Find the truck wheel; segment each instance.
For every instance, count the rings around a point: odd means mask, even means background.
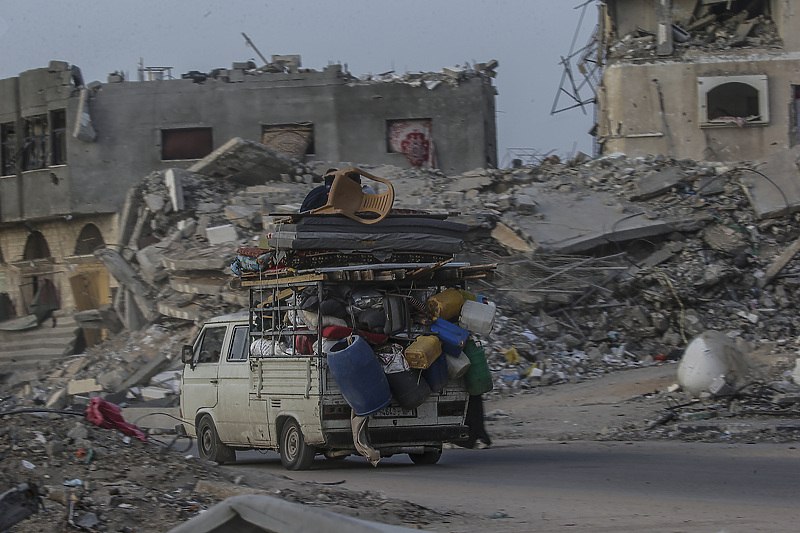
[[[232,463],[236,461],[236,451],[226,445],[219,439],[218,434],[213,422],[209,416],[203,416],[200,421],[197,428],[198,451],[201,458],[221,464],[226,463]]]
[[[299,425],[294,419],[290,419],[284,425],[281,433],[280,446],[280,455],[283,466],[288,470],[296,471],[309,469],[313,461],[316,454],[316,448],[307,444],[305,440]]]
[[[412,462],[418,465],[432,465],[437,463],[441,457],[442,453],[442,449],[432,451],[428,451],[421,454],[408,454]]]

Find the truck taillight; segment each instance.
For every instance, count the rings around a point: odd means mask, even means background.
[[[437,405],[437,415],[441,417],[463,416],[466,405],[466,402],[462,401],[452,401],[450,402],[439,402]]]
[[[347,405],[324,405],[322,411],[322,420],[350,420],[350,407]]]

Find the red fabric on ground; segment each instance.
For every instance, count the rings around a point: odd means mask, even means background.
[[[89,406],[86,411],[86,416],[89,421],[100,427],[104,428],[117,429],[127,435],[133,436],[145,442],[148,441],[147,436],[134,425],[127,423],[121,414],[121,410],[118,406],[99,397],[94,397],[91,401]]]

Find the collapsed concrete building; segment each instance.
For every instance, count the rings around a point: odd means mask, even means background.
[[[427,73],[355,77],[339,64],[328,65],[321,72],[301,67],[300,56],[273,56],[272,61],[259,69],[251,62],[234,62],[231,68],[202,73],[193,71],[173,80],[169,67],[141,68],[139,81],[127,81],[121,73],[110,74],[106,83],[85,83],[79,68],[60,61],[0,81],[0,295],[0,320],[30,314],[43,293],[58,296],[51,304],[69,311],[94,309],[111,302],[118,285],[92,252],[102,246],[122,248],[129,244],[118,216],[129,190],[151,172],[187,168],[234,138],[267,144],[296,162],[339,161],[439,168],[448,173],[497,166],[494,75],[497,61]],[[301,172],[287,179],[311,183],[313,175]],[[61,329],[71,313],[59,313]],[[64,335],[74,336],[73,322]]]
[[[661,154],[677,158],[718,161],[742,161],[762,158],[788,149],[800,143],[800,111],[800,16],[790,0],[606,0],[601,4],[598,35],[604,71],[597,92],[597,138],[603,153],[623,152],[630,156]]]

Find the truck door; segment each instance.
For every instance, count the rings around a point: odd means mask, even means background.
[[[192,423],[198,410],[214,408],[217,404],[218,398],[218,375],[220,356],[223,349],[223,343],[227,326],[223,325],[210,325],[202,330],[194,345],[194,353],[192,364],[184,367],[183,384],[183,416]]]
[[[222,441],[238,444],[245,444],[252,443],[254,439],[254,432],[250,423],[249,410],[250,370],[248,359],[249,351],[249,325],[233,326],[232,337],[224,357],[220,362],[218,378],[219,382],[219,393],[218,404],[215,410],[218,414],[217,421],[217,427]]]

